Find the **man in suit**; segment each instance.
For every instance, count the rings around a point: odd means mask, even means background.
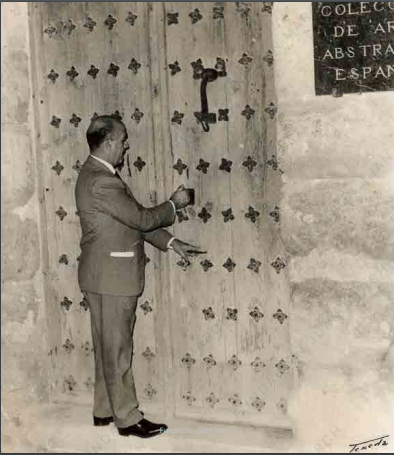
[[[91,152],[81,169],[75,189],[75,196],[82,230],[81,251],[78,274],[79,285],[90,307],[92,334],[95,357],[95,384],[93,417],[94,425],[101,426],[114,422],[120,435],[127,436],[152,437],[164,432],[168,427],[164,424],[156,424],[144,418],[143,413],[139,410],[132,369],[133,335],[137,302],[144,289],[146,257],[144,251],[144,241],[148,242],[162,251],[172,249],[187,261],[189,252],[200,252],[198,248],[175,238],[163,228],[173,225],[176,217],[175,212],[187,206],[190,202],[188,193],[181,185],[168,201],[154,207],[146,208],[137,202],[128,186],[123,181],[115,169],[123,167],[125,154],[129,148],[127,130],[123,123],[111,116],[101,116],[93,120],[87,132],[87,141]]]

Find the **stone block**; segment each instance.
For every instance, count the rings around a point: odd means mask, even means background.
[[[358,179],[335,180],[328,179],[324,180],[290,180],[284,186],[283,198],[281,204],[282,228],[285,243],[292,256],[306,256],[316,248],[337,250],[344,254],[361,255],[375,259],[392,259],[394,251],[394,239],[388,235],[394,228],[394,207],[388,196],[387,182],[378,179],[365,181]]]
[[[322,279],[316,279],[292,284],[292,299],[291,324],[292,350],[300,360],[306,364],[340,367],[345,370],[352,366],[362,369],[367,365],[381,367],[386,365],[390,342],[390,288],[389,283],[369,282],[341,282]]]
[[[2,281],[10,280],[11,281],[21,281],[28,280],[34,277],[40,266],[40,244],[38,226],[35,220],[27,219],[22,222],[19,216],[8,213],[5,217],[2,213],[1,238]]]
[[[8,127],[2,130],[1,145],[3,151],[8,150],[13,153],[2,153],[1,183],[2,197],[2,210],[11,210],[17,207],[24,206],[34,194],[36,185],[35,178],[35,161],[33,156],[30,132],[27,127],[21,126],[17,127]]]

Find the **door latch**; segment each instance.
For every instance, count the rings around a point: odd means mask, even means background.
[[[215,124],[217,120],[215,113],[209,112],[209,108],[207,94],[207,86],[208,82],[213,82],[219,77],[227,76],[225,71],[219,71],[213,68],[206,68],[201,71],[200,76],[202,80],[200,88],[201,102],[201,112],[195,112],[194,114],[197,119],[202,125],[204,131],[207,132],[210,130],[209,124]]]

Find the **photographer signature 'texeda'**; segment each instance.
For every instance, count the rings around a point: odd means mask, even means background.
[[[354,444],[350,444],[351,449],[349,453],[368,450],[369,449],[373,449],[380,446],[387,446],[388,444],[387,439],[391,436],[388,435],[381,437],[371,440],[358,443]]]

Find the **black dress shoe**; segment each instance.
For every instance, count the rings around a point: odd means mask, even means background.
[[[102,418],[94,416],[93,415],[94,426],[106,426],[114,422],[113,416]],[[141,411],[140,411],[143,416],[145,414]]]
[[[156,424],[144,418],[136,424],[128,427],[122,428],[118,428],[118,431],[121,436],[136,436],[142,438],[149,438],[160,435],[165,432],[168,427],[164,424]]]
[[[94,426],[106,426],[113,422],[114,420],[112,416],[103,418],[102,418],[94,416],[93,417]]]

